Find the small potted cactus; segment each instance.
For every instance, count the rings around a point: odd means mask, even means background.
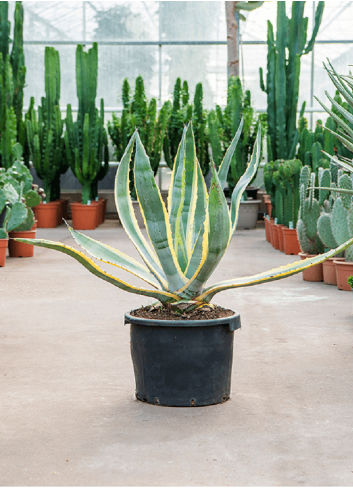
[[[34,216],[31,208],[37,205],[41,202],[41,198],[37,191],[32,188],[32,177],[28,169],[18,158],[13,165],[7,170],[0,168],[0,262],[0,266],[5,266],[6,249],[8,241],[8,237],[12,238],[16,237],[23,238],[34,238],[36,232],[32,229],[35,223]],[[33,245],[24,244],[11,239],[9,245],[9,250],[10,256],[16,257],[21,256],[33,256]],[[21,151],[17,142],[16,152]],[[17,158],[20,156],[18,152]]]
[[[261,130],[260,126],[251,159],[244,174],[236,185],[232,194],[230,211],[223,190],[236,143],[231,144],[217,171],[212,161],[212,179],[208,192],[197,158],[191,122],[185,127],[174,165],[168,199],[168,210],[156,185],[153,171],[137,130],[133,135],[120,162],[115,181],[115,195],[118,213],[123,226],[140,254],[143,264],[113,248],[69,228],[76,242],[95,259],[117,266],[144,280],[149,286],[140,288],[105,272],[81,251],[60,243],[40,239],[20,241],[60,251],[74,258],[96,276],[125,291],[155,299],[155,304],[125,313],[125,322],[131,326],[131,351],[135,375],[137,399],[153,404],[171,406],[199,406],[220,403],[229,399],[230,389],[234,331],[240,328],[240,314],[210,303],[216,294],[225,290],[273,281],[298,273],[325,260],[353,244],[353,238],[336,249],[323,254],[251,276],[227,280],[211,285],[205,285],[225,253],[237,225],[241,195],[257,170],[260,158]],[[129,186],[130,161],[135,146],[134,177],[136,193],[150,242],[144,237],[135,220]]]
[[[321,193],[319,202],[314,196],[315,190],[314,190],[316,174],[311,172],[309,166],[304,166],[301,171],[300,176],[300,201],[299,218],[297,224],[297,232],[301,250],[299,256],[303,259],[323,253],[325,247],[320,238],[318,231],[318,221],[320,216],[323,197]],[[323,281],[323,269],[321,263],[303,272],[303,280],[307,281],[318,282]]]

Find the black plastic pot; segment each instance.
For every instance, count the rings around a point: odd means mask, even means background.
[[[185,407],[194,406],[202,406],[221,403],[227,401],[230,396],[234,330],[241,328],[240,314],[236,313],[232,316],[213,320],[186,320],[180,321],[150,320],[125,314],[125,323],[131,323],[131,353],[134,369],[136,385],[136,398],[141,401],[156,405]]]
[[[257,200],[257,193],[259,189],[259,187],[247,187],[246,190],[247,197],[253,199],[253,200]]]

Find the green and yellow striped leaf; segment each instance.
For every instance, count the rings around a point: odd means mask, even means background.
[[[161,289],[160,285],[151,273],[150,273],[148,268],[142,265],[133,258],[108,245],[107,245],[74,230],[72,227],[68,226],[70,232],[77,243],[78,244],[93,257],[105,263],[110,264],[129,272],[148,283],[157,289]]]
[[[149,159],[142,144],[138,133],[136,133],[136,153],[134,169],[135,183],[136,192],[141,211],[150,240],[158,257],[169,285],[169,290],[174,291],[180,289],[187,281],[179,265],[176,254],[174,250],[170,225],[168,215],[163,201],[155,181],[153,172],[150,165]]]
[[[115,180],[115,201],[120,220],[126,232],[149,269],[164,289],[168,289],[168,284],[165,275],[157,257],[152,251],[139,228],[134,212],[129,187],[129,180],[130,162],[137,132],[131,138],[120,163]]]
[[[314,257],[299,261],[264,272],[252,276],[229,280],[217,283],[205,289],[203,293],[197,297],[194,298],[195,301],[210,302],[215,294],[228,289],[256,285],[267,282],[275,281],[301,272],[314,265],[321,263],[334,256],[353,244],[353,238],[342,245],[328,252]]]
[[[199,292],[214,270],[223,256],[228,246],[230,240],[231,226],[229,211],[225,196],[219,180],[215,166],[212,160],[212,177],[208,201],[208,211],[207,209],[208,219],[205,223],[205,232],[208,232],[207,248],[204,244],[203,259],[197,271],[183,288],[179,289],[176,293],[185,295],[187,297],[192,297]]]
[[[242,176],[234,189],[231,199],[231,213],[232,231],[230,237],[231,238],[236,228],[239,214],[239,208],[242,194],[251,180],[255,174],[257,170],[260,161],[261,151],[261,124],[259,123],[258,131],[252,155],[251,159],[246,171]]]
[[[230,165],[234,153],[236,148],[243,128],[244,121],[242,117],[237,131],[227,151],[219,168],[218,173],[218,177],[223,190],[226,183]]]
[[[99,278],[108,282],[124,290],[135,294],[142,295],[154,298],[165,304],[169,302],[175,302],[181,300],[182,298],[169,292],[145,289],[131,285],[105,272],[91,259],[87,257],[81,252],[71,247],[58,242],[54,242],[40,239],[27,239],[17,238],[14,240],[21,242],[59,251],[72,257],[85,267],[89,271]]]

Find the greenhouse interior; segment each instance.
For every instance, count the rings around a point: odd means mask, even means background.
[[[352,35],[353,1],[30,1],[0,1],[0,486],[235,486],[353,486],[353,40]]]

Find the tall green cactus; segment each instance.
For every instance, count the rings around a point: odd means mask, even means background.
[[[263,78],[263,71],[260,67],[260,88],[267,93],[268,138],[268,160],[285,159],[290,159],[294,157],[298,139],[297,122],[297,113],[301,56],[307,54],[312,50],[322,18],[324,7],[324,1],[319,2],[316,10],[314,28],[310,40],[306,43],[307,38],[308,18],[304,16],[305,1],[298,1],[292,2],[292,17],[288,18],[286,14],[286,6],[284,1],[277,1],[277,30],[275,39],[272,22],[268,21],[267,43],[268,47],[266,87]]]
[[[60,175],[68,170],[68,164],[64,154],[63,121],[61,117],[60,106],[60,61],[58,51],[51,47],[45,47],[45,91],[46,97],[42,97],[41,104],[38,108],[38,120],[34,106],[34,98],[30,99],[32,108],[26,122],[27,133],[31,159],[39,178],[43,180],[43,185],[46,196],[46,201],[53,201],[60,198]]]
[[[193,106],[189,102],[189,91],[188,82],[185,80],[181,83],[181,78],[177,78],[174,86],[172,107],[166,135],[163,142],[163,150],[166,162],[170,169],[172,169],[182,135],[183,133],[184,125],[188,123],[192,120]]]
[[[156,175],[161,158],[163,142],[167,129],[170,118],[171,108],[171,104],[169,101],[164,103],[158,114],[157,107],[157,101],[153,97],[149,102],[146,95],[143,78],[138,76],[135,82],[135,90],[132,98],[130,98],[130,87],[127,79],[123,80],[122,95],[123,108],[121,118],[113,114],[113,122],[108,121],[108,131],[114,145],[116,158],[120,162],[127,144],[136,128],[138,128],[141,139],[150,157],[151,167]],[[133,173],[130,176],[130,183],[133,184]]]
[[[266,191],[270,196],[272,205],[272,217],[276,218],[278,224],[282,224],[291,228],[295,228],[297,223],[299,207],[299,178],[302,167],[300,160],[295,159],[293,160],[278,160],[274,162],[267,163],[264,168],[264,180]]]
[[[8,168],[12,165],[15,159],[12,149],[17,140],[25,149],[26,145],[26,136],[24,123],[22,119],[23,95],[23,90],[25,83],[25,76],[26,72],[23,45],[23,9],[22,2],[16,2],[14,17],[14,36],[10,55],[10,31],[11,25],[8,19],[8,1],[0,2],[0,52],[2,56],[0,63],[0,110],[1,114],[0,127],[0,140],[1,166]]]
[[[243,118],[243,125],[239,141],[231,161],[230,168],[227,179],[230,194],[245,171],[249,162],[253,145],[256,137],[259,122],[260,118],[262,126],[266,126],[266,122],[263,115],[258,117],[254,116],[254,111],[251,105],[251,95],[249,90],[244,93],[239,77],[230,77],[228,80],[227,104],[223,112],[220,106],[216,105],[216,111],[211,111],[208,115],[208,126],[209,140],[212,151],[213,158],[217,167],[219,166],[225,153],[234,137],[241,120]]]
[[[77,45],[76,56],[76,83],[79,106],[77,120],[73,123],[71,105],[67,105],[66,128],[64,137],[67,160],[73,172],[82,186],[82,203],[86,204],[97,197],[97,180],[105,174],[108,168],[109,159],[107,135],[104,126],[104,105],[101,99],[100,113],[95,106],[95,102],[97,91],[98,59],[98,48],[97,43],[93,43],[93,47],[85,52],[82,45]],[[104,166],[102,171],[102,161],[104,161]]]

